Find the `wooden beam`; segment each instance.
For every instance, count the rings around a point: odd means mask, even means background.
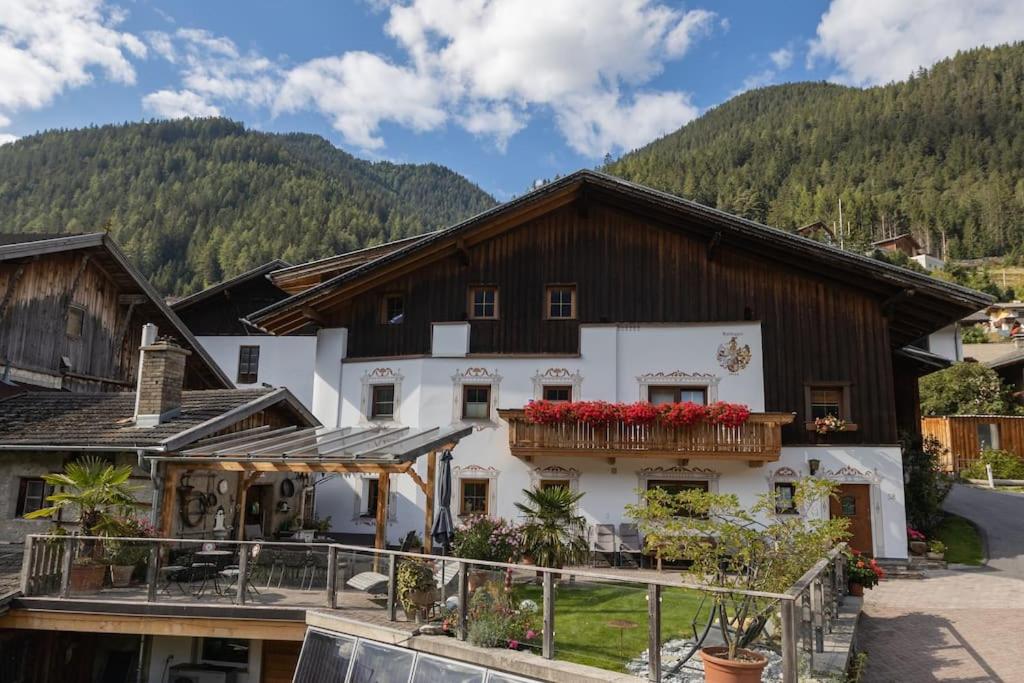
[[[238,483],[238,492],[236,496],[236,500],[239,508],[238,515],[238,527],[236,530],[236,538],[240,541],[246,540],[244,535],[245,523],[245,508],[248,490],[252,485],[255,480],[261,476],[262,472],[258,471],[249,471],[239,476]]]
[[[162,484],[163,488],[158,529],[158,536],[165,538],[173,538],[173,526],[174,512],[177,501],[177,487],[182,471],[182,467],[167,463]]]
[[[210,470],[236,472],[245,472],[254,471],[258,472],[325,473],[403,474],[411,469],[412,462],[387,465],[363,463],[320,463],[300,462],[290,463],[268,462],[244,462],[232,461],[226,462],[206,461],[187,464],[188,468],[195,470]]]
[[[389,511],[390,479],[390,475],[386,474],[381,474],[377,480],[377,501],[376,514],[375,549],[386,549],[386,534]]]
[[[0,618],[0,630],[16,629],[57,632],[64,631],[92,633],[234,638],[302,641],[305,631],[305,622],[276,619],[233,618],[229,619],[180,616],[129,615],[13,609]]]
[[[428,488],[427,484],[412,467],[404,473],[411,477],[419,488],[426,494],[428,493]]]
[[[437,453],[433,451],[427,454],[427,478],[425,492],[425,519],[423,543],[424,552],[429,553],[432,551],[432,541],[431,534],[433,523],[435,501],[436,483],[436,475]]]

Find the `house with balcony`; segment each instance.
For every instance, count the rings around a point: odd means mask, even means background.
[[[249,322],[272,335],[316,329],[312,411],[325,426],[338,428],[471,429],[453,448],[454,515],[483,514],[514,518],[524,488],[559,484],[583,493],[579,511],[593,524],[619,524],[643,488],[695,488],[735,493],[745,505],[771,489],[785,495],[795,480],[808,474],[834,480],[841,495],[824,514],[851,518],[855,547],[881,558],[907,557],[899,431],[920,431],[916,378],[949,362],[914,342],[946,328],[991,300],[980,293],[594,172],[582,170],[454,226],[329,273],[318,263],[288,269],[296,293],[249,316]],[[384,524],[373,512],[382,488],[375,473],[356,473],[319,484],[316,512],[331,517],[334,534],[383,535],[393,544],[420,526],[427,495],[412,481],[398,480],[387,490],[392,499]],[[751,417],[738,425],[538,424],[523,412],[531,400],[712,404],[722,402],[746,405]],[[820,434],[815,420],[832,416],[842,428]]]

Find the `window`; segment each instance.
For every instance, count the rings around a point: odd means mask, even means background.
[[[657,405],[669,403],[691,402],[703,405],[707,402],[707,388],[703,386],[648,386],[648,399],[650,403]]]
[[[647,480],[646,485],[647,490],[658,488],[672,494],[676,494],[688,490],[698,490],[709,491],[709,482],[705,480]],[[687,514],[684,510],[681,514],[685,515]]]
[[[543,479],[538,482],[537,488],[541,490],[546,490],[556,488],[563,488],[570,489],[569,482],[568,480],[560,479]]]
[[[460,479],[461,497],[460,515],[488,515],[488,507],[489,480],[483,479]]]
[[[981,451],[992,449],[999,449],[1000,440],[999,435],[998,425],[994,423],[981,423],[976,426],[979,449]]]
[[[237,381],[238,384],[253,384],[257,382],[258,378],[259,355],[260,347],[253,345],[244,345],[239,347],[239,359]]]
[[[469,317],[473,319],[498,319],[498,291],[496,287],[488,286],[479,286],[470,288],[469,297]]]
[[[381,309],[381,323],[388,325],[394,325],[401,324],[404,320],[404,296],[401,294],[387,294],[382,298]]]
[[[202,662],[237,668],[247,668],[249,660],[249,640],[232,638],[202,638]]]
[[[577,317],[576,308],[576,289],[574,285],[551,285],[546,288],[546,315],[548,319],[574,319]]]
[[[568,385],[545,385],[543,388],[543,400],[555,402],[568,402],[572,400],[572,387]]]
[[[378,494],[378,477],[367,477],[362,479],[362,494],[361,499],[363,503],[360,507],[360,516],[365,517],[375,517],[377,508]]]
[[[67,319],[66,334],[69,338],[77,339],[81,337],[83,331],[85,310],[82,306],[73,304],[69,306]]]
[[[775,502],[775,510],[776,514],[797,514],[798,512],[794,500],[796,484],[791,482],[780,482],[774,484]]]
[[[370,417],[375,419],[386,418],[391,418],[394,416],[395,398],[395,385],[391,384],[380,384],[372,386],[371,408]]]
[[[28,513],[33,512],[46,506],[46,498],[53,493],[52,487],[40,478],[20,478],[19,490],[16,508],[16,516],[21,517]]]
[[[490,397],[491,387],[488,385],[464,385],[463,390],[463,411],[462,415],[464,419],[490,419]]]
[[[832,416],[844,418],[844,390],[840,387],[810,387],[810,416],[811,420]]]

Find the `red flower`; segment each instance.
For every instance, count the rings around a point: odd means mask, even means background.
[[[680,403],[668,404],[661,406],[661,419],[662,423],[668,426],[679,427],[692,425],[706,420],[708,415],[706,406],[690,402],[682,402]]]
[[[603,401],[583,401],[574,403],[572,412],[578,420],[584,423],[592,425],[605,425],[616,421],[620,419],[621,415],[620,405],[610,403]]]
[[[707,407],[708,422],[712,424],[718,424],[730,427],[738,427],[743,425],[749,418],[750,412],[747,406],[740,404],[734,404],[720,401],[712,404]]]
[[[649,425],[654,423],[658,418],[660,414],[658,407],[648,402],[639,402],[622,406],[621,411],[622,418],[628,425]]]

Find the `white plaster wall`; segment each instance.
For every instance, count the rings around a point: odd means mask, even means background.
[[[258,383],[279,387],[286,387],[308,408],[312,407],[316,337],[311,336],[199,336],[198,340],[233,382],[238,378],[239,346],[260,346],[258,374]],[[251,385],[239,385],[243,388]]]
[[[930,335],[929,336],[929,351],[934,354],[955,362],[963,361],[963,347],[958,324],[954,323]]]

